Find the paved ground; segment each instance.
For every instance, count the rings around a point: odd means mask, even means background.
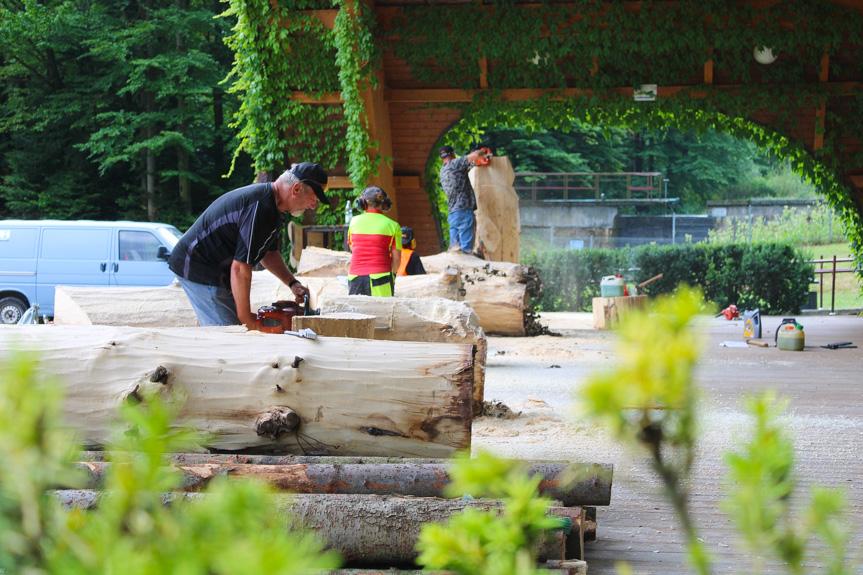
[[[742,322],[708,317],[697,331],[706,343],[697,377],[705,392],[700,408],[702,430],[698,460],[692,483],[693,506],[701,536],[714,559],[714,573],[752,572],[752,557],[739,547],[731,516],[718,511],[724,471],[722,452],[734,448],[749,422],[741,407],[744,396],[754,392],[773,388],[790,400],[784,421],[795,440],[802,497],[810,483],[845,488],[849,501],[849,523],[853,526],[852,547],[856,556],[855,572],[863,573],[863,340],[863,316],[799,316],[806,335],[806,348],[801,352],[782,351],[775,348],[725,348],[718,344],[726,340],[742,340]],[[628,561],[637,573],[664,574],[689,573],[681,533],[643,454],[624,448],[600,429],[578,417],[572,397],[590,372],[613,364],[615,357],[613,332],[592,330],[590,314],[557,313],[543,315],[542,321],[561,337],[490,338],[485,400],[500,400],[521,414],[510,420],[480,418],[474,422],[474,449],[488,449],[505,456],[527,459],[563,459],[615,463],[615,474],[611,506],[598,509],[598,540],[589,544],[587,558],[591,575],[612,574],[617,561]],[[763,339],[771,341],[781,317],[765,317]],[[861,348],[830,350],[819,346],[837,341],[852,341]],[[785,570],[769,561],[763,572],[779,573]]]

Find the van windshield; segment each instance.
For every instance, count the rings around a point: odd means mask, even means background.
[[[178,229],[173,226],[164,226],[156,229],[156,232],[160,239],[164,241],[170,249],[174,248],[183,234]]]

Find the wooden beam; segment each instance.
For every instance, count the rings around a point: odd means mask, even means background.
[[[704,83],[709,85],[713,83],[713,71],[714,65],[712,57],[713,48],[708,48],[708,58],[704,65]]]
[[[307,104],[343,104],[343,100],[340,92],[329,92],[314,96],[306,92],[300,91],[296,91],[291,94],[290,99],[293,101],[298,101]]]
[[[347,176],[330,176],[328,179],[328,187],[332,189],[351,189],[355,186]]]
[[[826,128],[826,97],[816,111],[816,119],[814,127],[815,135],[814,134],[813,150],[817,151],[823,147],[824,141],[824,135]],[[818,80],[822,83],[827,83],[829,78],[829,54],[826,49],[821,60],[821,68]]]

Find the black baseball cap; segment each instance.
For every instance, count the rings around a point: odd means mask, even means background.
[[[325,171],[317,164],[309,162],[302,162],[293,166],[289,171],[298,178],[300,182],[310,186],[319,200],[324,204],[329,205],[330,201],[325,194],[328,189],[328,177]]]
[[[444,158],[449,156],[454,155],[454,150],[451,146],[447,145],[445,145],[440,149],[439,153],[441,158]]]

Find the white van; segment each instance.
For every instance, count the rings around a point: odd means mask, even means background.
[[[39,314],[54,317],[54,289],[56,285],[82,286],[168,286],[175,277],[167,265],[168,256],[182,235],[174,226],[160,223],[118,221],[0,220],[0,323],[15,324],[27,309],[36,302],[39,306]]]

